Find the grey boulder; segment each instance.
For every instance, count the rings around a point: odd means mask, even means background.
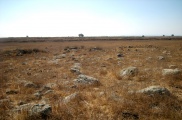
[[[170,95],[170,91],[164,87],[158,86],[151,86],[146,88],[145,88],[141,90],[137,91],[137,93],[142,93],[150,95],[158,94],[161,95]]]
[[[120,75],[121,77],[128,76],[136,76],[138,73],[138,68],[134,67],[130,67],[126,68],[120,71]]]

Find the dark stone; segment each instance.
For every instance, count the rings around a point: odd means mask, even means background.
[[[139,115],[136,113],[126,112],[122,112],[122,114],[123,118],[127,119],[131,119],[138,120],[139,119]]]
[[[119,53],[118,55],[117,53],[117,57],[124,57],[123,54]]]

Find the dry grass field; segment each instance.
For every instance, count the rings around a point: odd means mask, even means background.
[[[49,42],[0,42],[0,119],[5,120],[40,120],[44,119],[49,120],[178,120],[182,119],[182,40],[139,40],[95,41]],[[126,70],[129,68],[133,68],[135,69]],[[148,88],[143,91],[144,88]]]

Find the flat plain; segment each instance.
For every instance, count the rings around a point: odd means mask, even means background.
[[[45,119],[56,120],[60,119],[89,120],[105,119],[110,120],[119,120],[123,119],[130,120],[151,120],[155,119],[160,120],[182,120],[182,38],[174,39],[149,39],[111,40],[96,40],[98,39],[84,41],[84,38],[79,38],[82,40],[70,41],[47,41],[48,37],[45,41],[23,41],[17,42],[14,37],[12,42],[0,42],[0,97],[0,119],[28,120],[35,119]],[[20,38],[23,40],[32,38]]]

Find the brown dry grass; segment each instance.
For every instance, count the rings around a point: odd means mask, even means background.
[[[181,40],[160,40],[146,41],[141,41],[91,41],[63,42],[11,43],[0,43],[0,74],[1,72],[0,81],[0,99],[9,99],[11,102],[0,103],[0,119],[20,119],[18,120],[42,119],[38,116],[28,117],[26,113],[23,112],[16,116],[9,115],[7,111],[12,109],[22,101],[26,103],[34,102],[35,104],[45,99],[52,107],[52,114],[47,119],[55,120],[60,119],[91,119],[89,120],[102,119],[116,120],[125,119],[139,119],[146,120],[155,119],[162,120],[166,119],[177,120],[182,119],[182,76],[175,77],[173,76],[166,77],[162,76],[162,69],[169,68],[169,65],[175,65],[180,69],[182,69],[182,52],[181,48],[182,42]],[[81,63],[81,73],[97,78],[100,81],[101,85],[97,86],[82,86],[74,87],[72,80],[78,76],[70,71],[71,66],[75,63]],[[160,85],[169,89],[173,95],[169,96],[150,96],[131,93],[131,91],[136,91],[152,85]],[[41,98],[36,98],[33,94],[47,83],[56,83],[58,86],[52,89],[55,91],[51,94],[46,95]],[[138,75],[134,77],[122,78],[118,75],[120,70],[133,65],[139,69]],[[8,51],[19,49],[33,49],[35,48],[45,52],[40,52],[29,54],[25,54],[22,56],[10,55],[4,54]],[[75,100],[68,104],[64,104],[61,102],[63,98],[75,92],[79,92],[80,96]],[[31,81],[37,85],[37,88],[25,88],[21,82],[22,80]],[[63,53],[67,54],[65,58],[61,58],[57,63],[52,62],[54,56],[62,54]],[[8,95],[5,92],[7,88],[19,90],[18,94]],[[75,51],[73,50],[67,52],[63,49],[70,46],[76,46],[81,48]],[[125,56],[120,59],[116,58],[118,53],[122,53]],[[164,56],[165,60],[158,60],[157,56]],[[102,49],[90,51],[93,47],[101,48]],[[26,61],[26,64],[21,64]]]

